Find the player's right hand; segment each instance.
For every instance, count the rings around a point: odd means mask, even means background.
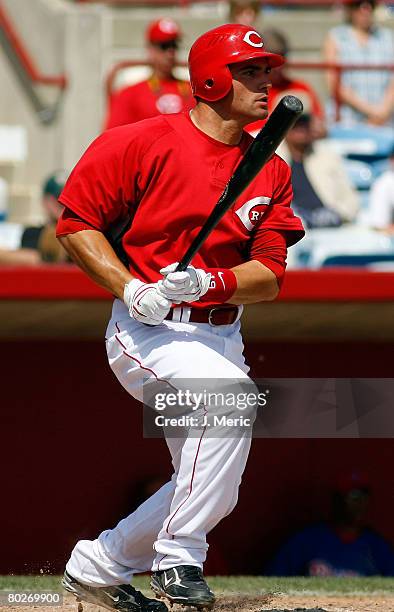
[[[162,323],[171,308],[171,302],[159,293],[157,283],[146,284],[138,279],[133,279],[125,285],[124,294],[124,301],[129,311],[130,316],[136,320],[145,324],[154,326]]]
[[[161,269],[160,272],[165,278],[158,281],[158,287],[162,295],[176,304],[183,302],[193,302],[198,300],[206,294],[210,288],[211,274],[202,269],[189,265],[185,271],[177,272],[178,261]]]

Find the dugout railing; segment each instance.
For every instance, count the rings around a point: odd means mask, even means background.
[[[42,124],[49,124],[55,121],[63,93],[67,86],[67,78],[65,74],[53,75],[44,74],[39,68],[25,46],[14,26],[2,3],[0,1],[0,44],[5,54],[14,70],[20,84],[25,92],[32,107]],[[40,96],[36,89],[36,85],[55,86],[59,91],[58,97],[54,104],[50,105]]]
[[[286,273],[286,279],[278,300],[288,302],[306,301],[311,302],[394,302],[394,272],[369,271],[362,268],[332,268],[320,270],[291,270]],[[32,268],[8,266],[0,268],[0,300],[14,300],[12,299],[55,301],[60,299],[69,300],[110,300],[114,297],[90,280],[80,269],[73,265],[55,265],[51,264]]]

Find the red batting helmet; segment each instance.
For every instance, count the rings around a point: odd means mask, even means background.
[[[197,39],[190,50],[188,62],[193,95],[207,101],[217,101],[224,97],[230,92],[232,85],[232,75],[227,65],[257,58],[268,59],[270,67],[276,67],[283,64],[285,60],[282,56],[265,51],[263,41],[259,33],[248,26],[237,24],[226,24],[211,30],[207,32]]]

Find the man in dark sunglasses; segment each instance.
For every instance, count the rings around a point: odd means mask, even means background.
[[[178,79],[174,74],[174,70],[177,60],[177,51],[181,37],[181,32],[177,23],[171,19],[162,19],[150,23],[146,31],[147,58],[152,70],[150,77],[146,80],[123,89],[112,96],[104,128],[107,129],[153,117],[162,114],[176,113],[191,109],[195,103],[191,93],[189,82]]]

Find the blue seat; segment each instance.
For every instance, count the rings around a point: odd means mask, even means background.
[[[380,159],[375,161],[370,164],[369,165],[372,171],[374,178],[376,178],[382,174],[384,172],[389,169],[389,161],[386,157],[385,159]]]
[[[372,266],[375,264],[385,264],[392,263],[394,269],[394,253],[374,253],[355,254],[340,254],[329,256],[322,262],[321,267],[345,266],[354,267]]]
[[[361,124],[353,127],[349,127],[338,123],[332,126],[329,131],[329,137],[334,147],[339,153],[345,157],[370,163],[387,158],[390,154],[394,145],[394,132],[391,127],[370,126]]]
[[[316,269],[329,266],[350,266],[375,264],[394,265],[394,237],[376,231],[362,225],[348,224],[338,228],[324,228],[308,230],[305,238],[290,249],[289,258],[289,265],[293,267],[306,267]]]
[[[375,176],[370,164],[363,161],[344,158],[345,169],[350,180],[353,186],[358,190],[369,190],[372,184],[373,180]]]

